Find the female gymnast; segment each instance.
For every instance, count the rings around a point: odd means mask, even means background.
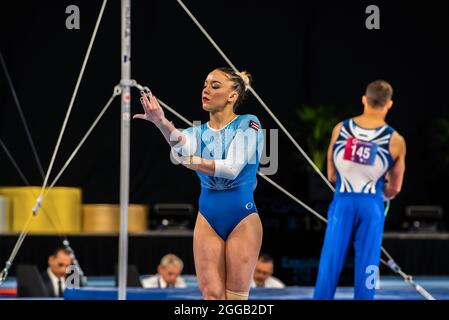
[[[210,119],[207,123],[191,127],[181,131],[175,128],[173,124],[165,118],[164,113],[157,100],[153,95],[141,91],[141,100],[145,113],[135,115],[134,118],[145,119],[155,124],[172,148],[172,153],[184,166],[195,171],[201,182],[201,194],[199,200],[199,210],[194,230],[193,243],[195,266],[200,288],[204,299],[213,299],[244,300],[248,299],[250,284],[261,247],[262,235],[262,227],[252,193],[256,186],[256,175],[264,141],[260,122],[255,115],[238,115],[234,112],[244,99],[251,80],[250,74],[243,72],[236,73],[231,68],[218,68],[209,73],[205,81],[202,93],[202,108],[209,113]]]

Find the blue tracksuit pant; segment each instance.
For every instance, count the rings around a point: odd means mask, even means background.
[[[377,280],[384,223],[384,207],[383,198],[374,195],[362,194],[336,194],[329,208],[328,215],[328,223],[320,260],[317,280],[314,293],[314,299],[333,299],[336,289],[339,277],[345,262],[349,246],[353,245],[355,253],[355,268],[354,299],[370,300],[374,298],[375,288],[375,281]]]

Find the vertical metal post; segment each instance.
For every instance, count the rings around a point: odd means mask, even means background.
[[[120,225],[119,248],[118,300],[126,300],[127,276],[128,244],[128,215],[129,193],[129,179],[130,145],[130,105],[131,99],[130,90],[131,68],[131,5],[130,0],[121,0],[121,7],[121,79],[122,92],[121,97],[121,151],[120,174]]]

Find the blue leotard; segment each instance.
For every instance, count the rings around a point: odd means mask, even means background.
[[[222,239],[226,240],[229,235],[240,222],[251,213],[257,212],[257,208],[254,202],[253,193],[257,183],[256,176],[263,147],[264,139],[260,122],[256,116],[249,114],[245,115],[239,115],[220,130],[211,128],[207,123],[185,129],[183,133],[190,139],[194,139],[196,147],[192,154],[205,159],[215,160],[216,171],[213,177],[198,171],[196,172],[201,182],[201,194],[199,200],[199,211]]]

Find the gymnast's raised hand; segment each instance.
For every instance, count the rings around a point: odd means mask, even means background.
[[[140,100],[145,112],[144,114],[137,114],[132,117],[135,119],[141,119],[149,121],[155,124],[171,147],[183,148],[189,155],[180,156],[176,153],[172,153],[175,158],[175,160],[183,165],[187,168],[193,170],[200,170],[205,173],[213,175],[214,169],[214,161],[206,161],[193,155],[194,152],[188,150],[196,147],[191,139],[187,139],[185,135],[173,125],[174,124],[165,118],[164,112],[155,96],[150,93],[147,93],[141,90],[141,96]]]
[[[162,123],[162,122],[165,117],[163,110],[159,104],[155,96],[148,94],[141,90],[141,95],[140,100],[145,112],[144,114],[137,114],[133,116],[133,118],[142,119],[152,122],[157,126]]]

